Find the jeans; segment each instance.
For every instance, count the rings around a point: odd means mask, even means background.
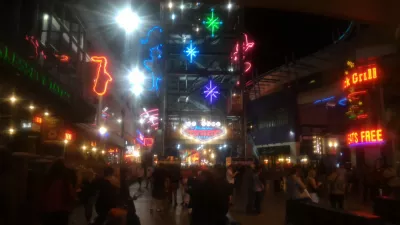
[[[330,203],[332,208],[339,209],[343,209],[344,201],[344,195],[336,194],[331,194],[330,197]]]

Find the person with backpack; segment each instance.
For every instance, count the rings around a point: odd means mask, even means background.
[[[332,174],[328,176],[328,181],[330,189],[329,191],[330,195],[330,203],[332,207],[332,208],[339,209],[343,209],[344,203],[344,198],[346,190],[346,171],[344,168],[340,167],[335,170]]]

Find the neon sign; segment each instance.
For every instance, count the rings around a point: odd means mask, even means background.
[[[214,99],[218,98],[219,93],[220,94],[218,86],[213,84],[211,80],[210,80],[208,85],[205,86],[205,88],[204,95],[205,93],[205,98],[209,98],[210,103],[214,102],[213,101],[213,97]]]
[[[366,70],[360,72],[356,72],[349,74],[346,75],[344,81],[344,87],[345,89],[351,86],[354,86],[366,83],[371,82],[378,79],[378,76],[377,69],[374,65],[374,67],[366,69]]]
[[[224,24],[223,23],[218,17],[214,15],[214,10],[212,7],[211,12],[211,16],[207,17],[205,21],[203,21],[203,23],[206,27],[207,29],[211,31],[211,36],[214,37],[215,32],[219,30],[220,29],[220,25]]]
[[[330,97],[326,97],[328,98],[321,99],[314,101],[314,104],[318,104],[328,102],[336,98],[334,97],[336,96],[332,96]]]
[[[347,144],[351,147],[367,145],[374,145],[381,144],[385,143],[382,129],[378,128],[379,129],[369,129],[351,132],[352,133],[347,134]]]
[[[47,57],[44,52],[43,50],[39,51],[39,47],[40,47],[38,40],[33,36],[30,36],[26,35],[25,38],[34,48],[35,55],[34,56],[30,56],[30,58],[37,58],[41,55],[45,60]]]
[[[60,54],[55,54],[55,57],[59,59],[61,63],[62,62],[69,62],[69,58],[70,59],[68,55],[63,55],[65,54],[59,55]]]
[[[65,134],[64,139],[68,141],[71,141],[72,139],[72,133],[68,132],[65,132]]]
[[[189,57],[190,61],[191,64],[193,62],[193,58],[195,58],[199,52],[196,47],[196,46],[193,45],[192,40],[190,41],[190,45],[186,47],[186,48],[184,52],[185,54],[186,52],[186,56]]]
[[[218,122],[202,121],[199,125],[195,122],[189,122],[184,125],[180,130],[181,135],[196,142],[201,143],[207,143],[213,141],[222,137],[226,135],[227,131],[225,127],[222,127],[220,122]]]
[[[93,90],[96,94],[100,96],[104,95],[107,91],[108,83],[112,81],[112,76],[108,73],[107,68],[107,58],[103,56],[94,56],[90,58],[93,62],[98,64],[97,69],[97,73],[94,82]]]
[[[144,123],[149,125],[154,128],[158,126],[158,122],[159,110],[157,108],[149,110],[146,110],[144,107],[144,112],[140,115],[140,119],[139,122],[143,124]]]
[[[243,56],[243,58],[244,61],[249,50],[253,48],[255,44],[253,41],[249,41],[248,39],[248,35],[244,33],[243,32],[244,37],[244,41],[242,46],[243,52],[242,51]],[[236,43],[234,50],[232,54],[231,58],[234,62],[238,62],[239,56],[239,43]],[[244,72],[246,73],[250,70],[252,66],[251,62],[247,61],[245,61],[244,64]]]
[[[158,91],[159,89],[159,83],[162,79],[161,77],[156,75],[154,71],[154,67],[157,59],[161,59],[162,55],[162,51],[161,50],[162,44],[161,44],[154,47],[150,48],[150,59],[145,60],[144,59],[143,64],[147,71],[148,71],[151,73],[152,81],[152,85],[150,89],[148,90],[153,91]]]
[[[136,139],[141,145],[145,145],[145,138],[143,134],[138,130],[136,131],[138,136],[137,135]]]
[[[37,124],[41,124],[42,122],[42,118],[37,116],[33,118],[33,122]]]
[[[144,138],[144,145],[148,147],[151,147],[154,143],[154,139],[152,138]]]
[[[19,71],[21,75],[28,77],[32,80],[35,81],[42,86],[47,88],[50,91],[60,97],[68,101],[70,100],[71,95],[58,84],[47,75],[43,74],[33,67],[26,61],[24,59],[14,52],[9,50],[8,47],[3,45],[0,49],[0,61],[13,67]]]

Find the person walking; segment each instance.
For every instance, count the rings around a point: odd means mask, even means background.
[[[315,178],[316,176],[316,172],[314,169],[310,169],[308,172],[308,175],[306,179],[306,186],[311,198],[311,199],[314,203],[318,203],[319,202],[318,191],[319,186],[320,188],[321,183],[317,183]]]
[[[75,191],[71,182],[69,176],[68,172],[62,160],[56,160],[52,165],[47,175],[43,190],[43,196],[42,201],[43,207],[43,225],[68,225],[69,221],[69,215],[72,209],[73,203],[75,199]]]
[[[107,219],[109,213],[111,209],[116,208],[118,203],[118,197],[117,193],[120,187],[120,183],[118,179],[114,175],[114,169],[111,167],[106,167],[104,170],[104,174],[103,178],[99,179],[97,184],[97,188],[99,192],[95,206],[95,209],[98,215],[95,221],[94,225],[102,225]]]
[[[141,186],[142,186],[142,182],[144,178],[144,170],[142,166],[140,165],[139,164],[136,170],[137,175],[137,179],[139,186],[139,187],[138,191],[142,191]]]
[[[239,172],[233,172],[233,169],[231,164],[230,166],[228,166],[226,173],[226,179],[229,185],[229,199],[230,205],[233,205],[233,196],[235,184],[235,178],[238,173]]]
[[[337,209],[343,209],[344,207],[344,197],[346,189],[346,171],[342,168],[337,168],[334,172],[329,175],[327,181],[328,179],[330,189],[329,191],[330,195],[329,195],[331,207]]]
[[[263,169],[259,168],[254,171],[253,179],[254,185],[253,184],[255,194],[253,195],[255,196],[254,203],[254,207],[256,215],[261,213],[261,205],[263,194],[264,186],[260,179],[261,170]]]

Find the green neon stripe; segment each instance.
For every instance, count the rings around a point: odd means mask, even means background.
[[[19,71],[23,75],[31,80],[35,81],[38,84],[46,88],[54,94],[63,99],[69,101],[71,98],[71,94],[66,91],[56,82],[50,78],[50,76],[39,72],[33,67],[25,60],[16,53],[9,50],[8,46],[3,45],[0,49],[0,61],[11,66]]]

